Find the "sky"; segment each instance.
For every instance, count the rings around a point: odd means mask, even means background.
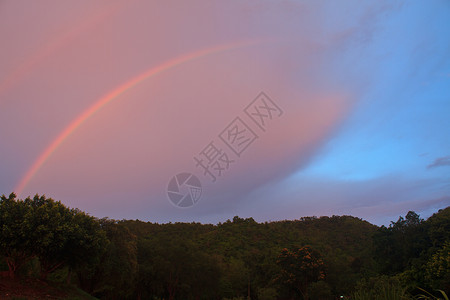
[[[417,1],[299,1],[295,0],[165,1],[112,1],[2,0],[0,6],[0,194],[16,193],[21,199],[41,193],[100,218],[133,219],[162,223],[173,222],[219,223],[236,216],[253,218],[259,222],[301,218],[305,216],[353,215],[378,225],[386,225],[413,210],[425,218],[450,203],[450,2],[443,0]]]

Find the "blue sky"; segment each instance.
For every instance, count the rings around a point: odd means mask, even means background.
[[[430,180],[430,184],[416,192],[424,199],[444,197],[443,205],[448,205],[450,174],[448,166],[428,168],[436,159],[450,156],[450,28],[448,20],[450,13],[449,3],[434,1],[426,2],[411,1],[405,3],[391,17],[384,20],[380,32],[374,36],[371,45],[364,50],[367,60],[364,67],[375,80],[344,123],[340,131],[328,141],[316,158],[308,167],[299,171],[300,178],[307,176],[325,177],[333,180],[353,182],[366,182],[385,177],[410,181],[413,187],[415,181]],[[428,215],[434,208],[428,210],[421,208]]]

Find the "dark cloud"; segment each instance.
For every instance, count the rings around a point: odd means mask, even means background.
[[[446,166],[450,166],[450,156],[444,156],[446,157],[442,157],[435,159],[435,161],[431,164],[427,166],[428,169],[437,167]]]

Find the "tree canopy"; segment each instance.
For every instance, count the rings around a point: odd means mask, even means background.
[[[7,270],[11,276],[37,276],[44,280],[58,276],[72,282],[90,294],[101,299],[257,299],[334,299],[343,295],[367,295],[375,299],[387,289],[391,291],[418,293],[418,287],[431,291],[439,289],[449,292],[450,207],[439,211],[426,220],[411,211],[388,226],[378,227],[353,216],[302,217],[297,220],[258,223],[252,218],[235,217],[217,225],[194,223],[172,223],[164,224],[127,220],[97,219],[77,209],[69,208],[58,201],[38,195],[22,200],[12,195],[0,197],[0,267]]]
[[[106,236],[96,218],[92,217],[77,209],[68,208],[58,201],[38,195],[24,200],[17,199],[15,193],[8,196],[10,197],[0,196],[0,226],[1,230],[0,241],[0,253],[4,256],[9,268],[10,276],[14,277],[17,270],[23,265],[35,257],[39,260],[41,277],[46,278],[49,273],[65,265],[74,268],[83,264],[93,263],[98,255],[105,246],[107,242]]]

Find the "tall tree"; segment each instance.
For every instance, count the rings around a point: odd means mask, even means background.
[[[381,272],[386,274],[391,275],[401,272],[408,268],[412,267],[417,260],[429,246],[429,239],[424,224],[424,220],[419,217],[419,215],[410,210],[405,217],[400,217],[396,222],[392,222],[388,228],[382,226],[374,237],[375,248],[375,255],[381,268]]]
[[[443,289],[448,293],[450,290],[450,240],[444,244],[444,246],[431,256],[426,266],[426,279],[429,285],[435,289]]]
[[[92,264],[86,264],[82,267],[76,267],[76,273],[80,286],[86,291],[101,299],[128,299],[135,291],[137,271],[138,271],[137,254],[137,237],[128,230],[121,222],[105,218],[100,220],[101,226],[106,233],[108,240],[107,246],[104,252],[100,256],[98,261]]]
[[[3,195],[0,198],[0,253],[4,256],[9,269],[9,276],[14,279],[17,270],[27,262],[36,256],[34,249],[34,241],[30,238],[32,235],[34,230],[31,219],[32,217],[32,208],[22,200],[16,199],[16,194],[12,193],[7,197]]]
[[[100,226],[98,220],[77,209],[68,208],[58,201],[38,195],[24,200],[16,199],[16,194],[12,194],[7,198],[2,195],[0,205],[0,226],[1,230],[0,241],[0,250],[6,258],[12,277],[19,267],[34,257],[38,257],[41,268],[41,278],[45,279],[49,273],[64,265],[74,267],[84,263],[88,263],[96,258],[106,243],[106,237]]]
[[[319,253],[308,246],[303,246],[305,247],[298,248],[291,251],[285,248],[281,252],[276,263],[281,267],[280,281],[289,287],[298,292],[302,295],[304,300],[308,300],[308,288],[311,283],[325,278],[324,264]]]

